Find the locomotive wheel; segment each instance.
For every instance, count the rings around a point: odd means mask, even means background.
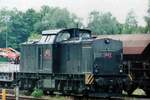
[[[54,91],[50,90],[44,90],[44,92],[43,90],[44,94],[49,95],[53,95],[54,93]]]
[[[147,90],[145,91],[147,96],[150,96],[150,90]]]
[[[30,96],[32,94],[33,90],[28,90],[24,92],[25,95]]]
[[[135,89],[131,89],[127,90],[128,95],[132,95],[132,94]]]
[[[127,95],[132,95],[133,91],[138,87],[135,85],[131,85],[130,88],[129,88],[125,91],[129,94]]]

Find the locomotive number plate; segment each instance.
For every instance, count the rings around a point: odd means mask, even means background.
[[[108,53],[104,53],[103,56],[105,58],[110,58],[108,59],[112,58],[112,53],[110,52],[106,52]]]

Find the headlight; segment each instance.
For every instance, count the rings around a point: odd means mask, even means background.
[[[120,73],[124,72],[122,71],[124,70],[120,69]]]
[[[110,40],[109,39],[105,39],[105,43],[108,44],[110,43]]]

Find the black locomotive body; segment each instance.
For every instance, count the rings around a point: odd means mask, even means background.
[[[122,91],[125,87],[125,83],[128,79],[127,74],[123,71],[122,66],[122,54],[123,50],[122,42],[118,40],[108,39],[110,38],[97,39],[91,37],[91,31],[85,29],[71,28],[73,29],[52,30],[48,31],[44,31],[41,40],[37,42],[31,43],[26,43],[22,44],[21,49],[21,56],[20,73],[16,74],[16,78],[19,82],[20,88],[27,89],[37,87],[45,89],[49,91],[58,91],[64,93],[103,93],[122,93]]]
[[[122,46],[122,42],[117,40],[109,39],[106,38],[102,39],[98,39],[94,41],[93,42],[94,57],[93,66],[93,70],[95,77],[96,89],[97,89],[101,92],[113,93],[117,93],[115,92],[121,93],[123,89],[125,86],[124,81],[126,80],[127,83],[127,75],[124,71],[123,73],[122,64],[123,58],[122,53],[123,51]]]

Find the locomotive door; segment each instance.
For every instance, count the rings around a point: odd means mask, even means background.
[[[43,69],[42,58],[43,57],[42,54],[42,47],[40,45],[38,48],[38,69],[39,71]]]
[[[52,46],[48,44],[43,44],[45,45],[40,45],[38,48],[38,69],[40,72],[44,72],[51,73],[52,71],[52,47],[51,49]]]
[[[81,59],[82,63],[81,62],[82,66],[81,69],[82,71],[83,72],[91,72],[93,63],[92,64],[93,60],[93,51],[91,45],[92,44],[84,44],[82,47],[82,61]]]

